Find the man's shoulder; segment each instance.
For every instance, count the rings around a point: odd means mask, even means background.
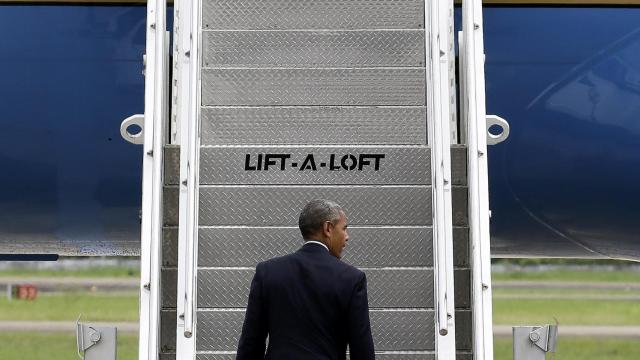
[[[289,254],[283,255],[259,262],[256,267],[256,271],[260,272],[285,268],[287,268],[291,263],[296,261],[296,253],[291,253]]]
[[[266,260],[262,261],[257,264],[257,267],[262,267],[260,268],[275,266],[286,262],[291,260],[293,254],[289,254],[285,255],[276,257]]]
[[[350,277],[358,278],[358,279],[364,276],[365,276],[364,272],[354,266],[344,262],[336,259],[337,266],[339,266],[343,273],[344,273]]]

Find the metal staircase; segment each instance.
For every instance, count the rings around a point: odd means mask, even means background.
[[[161,162],[163,191],[156,196],[155,211],[161,210],[162,237],[147,248],[161,276],[151,277],[149,288],[159,292],[156,300],[157,321],[140,325],[148,340],[155,338],[157,346],[141,352],[140,359],[233,359],[243,320],[250,282],[257,262],[295,251],[302,243],[297,224],[298,212],[307,201],[317,198],[333,199],[344,207],[349,220],[350,240],[343,260],[364,270],[368,277],[370,316],[378,359],[472,359],[478,340],[473,334],[473,249],[470,245],[467,148],[452,141],[451,117],[456,105],[452,86],[452,3],[411,0],[261,0],[206,0],[175,2],[173,128],[162,153]],[[142,309],[154,304],[149,300],[140,304]]]

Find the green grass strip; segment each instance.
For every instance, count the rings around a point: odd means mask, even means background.
[[[79,314],[82,314],[82,319],[87,322],[102,321],[138,321],[138,293],[94,293],[64,293],[62,294],[41,294],[34,301],[16,300],[9,300],[5,297],[0,297],[0,320],[63,321],[75,321]]]
[[[524,325],[554,323],[555,317],[561,325],[640,325],[640,301],[610,301],[577,299],[565,300],[553,300],[545,299],[535,300],[519,299],[515,300],[507,299],[493,299],[493,324]]]
[[[75,335],[62,333],[35,333],[19,332],[17,333],[0,333],[0,344],[2,344],[2,359],[39,360],[63,360],[78,359]],[[117,360],[136,360],[138,356],[138,339],[136,335],[122,334],[118,334],[117,355]]]
[[[575,282],[619,282],[640,283],[640,272],[626,271],[574,271],[554,270],[552,271],[522,272],[507,272],[503,273],[495,272],[492,273],[492,281],[512,281],[519,280],[564,282],[568,281]]]
[[[633,360],[640,359],[640,347],[637,340],[616,339],[576,338],[563,337],[560,334],[555,359],[560,360]],[[496,339],[494,342],[494,360],[513,360],[511,339]],[[548,355],[547,359],[551,358]]]

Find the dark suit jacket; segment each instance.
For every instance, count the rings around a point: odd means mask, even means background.
[[[295,253],[258,264],[251,286],[246,315],[238,347],[237,360],[272,359],[276,360],[335,359],[345,359],[346,348],[349,343],[351,360],[369,360],[375,358],[369,320],[366,277],[363,272],[335,258],[320,244],[308,243]],[[269,340],[265,355],[265,341],[268,334]]]

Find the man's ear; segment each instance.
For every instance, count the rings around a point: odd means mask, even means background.
[[[325,221],[323,224],[323,234],[327,236],[330,236],[332,230],[333,224],[329,221]]]

